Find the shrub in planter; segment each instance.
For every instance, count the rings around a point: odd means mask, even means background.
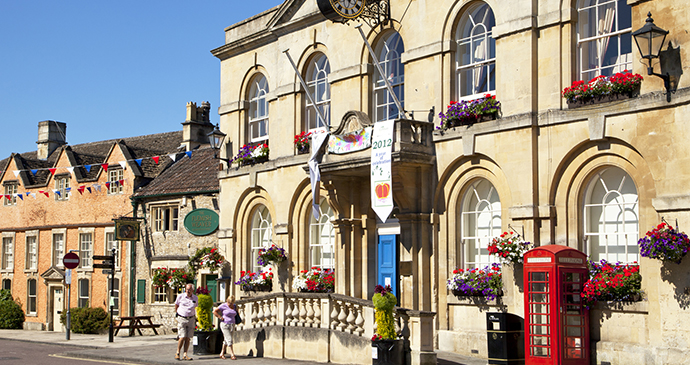
[[[197,326],[199,331],[212,331],[214,328],[212,320],[212,315],[213,299],[209,294],[209,290],[204,287],[199,287],[196,291],[198,298],[198,305],[196,309],[196,316],[198,320]]]
[[[102,307],[75,307],[70,309],[70,328],[73,333],[93,334],[97,334],[101,331],[107,329],[110,323],[110,318],[108,312]],[[60,321],[62,324],[66,324],[66,311],[63,311],[60,317]]]
[[[13,300],[10,290],[2,290],[0,293],[0,329],[22,329],[25,316],[20,304]]]
[[[393,314],[393,310],[397,301],[395,296],[391,292],[392,290],[390,286],[384,287],[380,285],[376,285],[375,292],[372,299],[375,310],[376,334],[372,340],[394,340],[397,336],[395,330],[395,324]]]

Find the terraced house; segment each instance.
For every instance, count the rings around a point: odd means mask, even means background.
[[[455,268],[481,268],[496,260],[486,250],[491,239],[510,229],[538,245],[564,245],[586,253],[589,259],[641,264],[643,301],[614,306],[600,304],[588,312],[589,324],[580,323],[538,334],[525,329],[529,354],[549,359],[585,355],[598,363],[683,363],[690,339],[685,323],[690,317],[687,305],[690,263],[668,264],[640,256],[637,240],[663,219],[690,228],[690,166],[687,159],[690,91],[687,75],[690,13],[682,0],[548,0],[544,1],[468,0],[413,1],[409,0],[357,1],[285,0],[281,5],[225,28],[225,43],[212,51],[221,64],[220,130],[226,135],[221,156],[230,159],[261,147],[248,163],[227,165],[220,175],[220,243],[236,280],[240,271],[255,270],[258,249],[275,243],[288,251],[288,292],[300,271],[314,267],[335,269],[335,293],[363,300],[371,299],[376,283],[391,283],[401,306],[433,318],[420,343],[411,343],[413,364],[430,360],[434,349],[487,358],[486,311],[508,312],[524,317],[526,288],[517,274],[500,300],[478,303],[455,295],[445,286]],[[292,351],[291,338],[265,337],[267,356],[314,359],[333,362],[370,361],[369,318],[360,311],[361,302],[323,307],[310,299],[294,304],[290,296],[246,304],[260,315],[243,326],[249,331],[268,326],[315,326],[332,332],[319,339],[316,354]],[[626,69],[644,77],[639,91],[597,98],[566,100],[561,93],[574,82],[625,74]],[[394,201],[388,213],[378,216],[374,207],[388,189],[373,189],[371,137],[376,142],[378,124],[392,121],[389,188]],[[649,11],[660,31],[651,43],[663,45],[662,59],[647,56],[643,39],[639,50],[632,33],[646,25]],[[313,144],[310,154],[302,154],[293,137],[304,132],[328,134],[326,145]],[[501,101],[498,114],[463,109],[486,102]],[[313,191],[307,162],[318,165],[320,177]],[[345,345],[358,348],[342,359],[334,349]],[[313,322],[314,310],[321,314],[321,322]],[[247,350],[255,344],[254,339],[246,337]]]

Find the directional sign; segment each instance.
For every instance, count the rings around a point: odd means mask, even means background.
[[[93,264],[93,268],[108,269],[113,269],[113,265],[114,266],[112,263],[108,264],[107,263],[105,264]]]
[[[72,252],[68,252],[63,258],[63,264],[66,268],[70,269],[74,269],[77,268],[80,262],[80,259],[78,255]]]
[[[93,260],[103,260],[112,261],[113,257],[114,256],[108,256],[94,255],[92,256]]]

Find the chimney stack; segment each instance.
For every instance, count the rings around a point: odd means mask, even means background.
[[[186,120],[183,124],[183,142],[187,152],[201,145],[208,145],[208,133],[212,132],[214,128],[213,124],[210,123],[210,103],[205,100],[199,108],[195,102],[187,102]]]
[[[46,160],[50,154],[58,148],[66,144],[66,123],[53,121],[43,121],[38,123],[37,155],[38,159]]]

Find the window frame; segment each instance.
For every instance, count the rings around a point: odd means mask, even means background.
[[[499,259],[488,253],[488,247],[493,237],[499,236],[502,232],[502,209],[500,197],[493,183],[485,178],[478,178],[468,184],[461,197],[461,201],[459,206],[460,212],[458,215],[460,221],[458,226],[460,230],[459,234],[461,246],[462,260],[462,267],[466,269],[477,268],[482,268],[491,264],[499,262]],[[488,214],[490,215],[489,224],[484,226],[479,226],[480,216]],[[487,191],[482,197],[477,188]],[[479,234],[482,229],[487,230],[487,234]],[[491,208],[489,209],[478,209],[483,205]],[[472,241],[474,245],[472,250],[468,241]],[[469,209],[471,203],[474,203],[472,209]],[[482,260],[482,257],[487,257],[486,261]],[[474,222],[472,222],[472,215],[474,215]],[[488,184],[486,188],[481,185]],[[471,201],[475,198],[476,202]],[[494,221],[498,218],[498,222]]]
[[[12,280],[9,278],[3,278],[2,281],[0,289],[5,290],[12,290]]]
[[[27,315],[31,316],[37,314],[37,296],[38,286],[36,278],[29,278],[27,281],[27,303],[26,305]],[[32,292],[32,281],[33,283],[33,295]]]
[[[252,215],[250,234],[250,253],[249,257],[253,261],[250,263],[251,271],[256,272],[262,272],[263,267],[257,264],[259,249],[271,247],[273,232],[272,219],[269,209],[264,205],[261,206],[257,207]]]
[[[492,96],[496,94],[496,47],[492,32],[495,25],[495,14],[492,9],[487,3],[481,2],[476,2],[466,9],[463,13],[456,27],[455,34],[455,40],[457,47],[455,58],[455,91],[458,101],[478,99],[488,94]],[[485,75],[480,81],[474,76],[470,79],[472,92],[465,95],[462,93],[463,82],[462,72],[472,71],[472,75],[475,75],[477,69],[482,69],[486,66]],[[464,55],[461,51],[465,44],[469,44],[469,51],[470,58],[469,62],[464,63],[462,59]],[[484,21],[476,22],[475,17],[482,11],[485,17],[489,14],[491,20],[487,26]],[[481,61],[475,61],[477,51],[481,46],[484,50]],[[477,86],[478,82],[485,80],[486,90],[480,90]],[[469,34],[464,33],[465,25],[468,22],[472,24]],[[478,34],[473,31],[479,27],[483,28],[485,32]],[[475,47],[473,44],[479,40],[485,42]],[[493,90],[491,87],[493,78]],[[484,11],[485,7],[488,11]]]
[[[62,260],[65,254],[65,250],[66,232],[65,230],[56,231],[52,231],[52,235],[51,252],[53,256],[52,261],[53,265],[62,269],[63,265],[63,261]],[[62,240],[56,241],[56,237],[61,237]],[[59,243],[59,247],[55,247],[57,243]]]
[[[402,62],[402,55],[405,51],[404,42],[400,34],[396,31],[390,31],[381,38],[377,43],[375,53],[381,67],[387,76],[392,68],[398,72],[391,74],[391,85],[404,110],[404,102],[405,70],[405,66]],[[385,82],[379,73],[378,68],[375,68],[372,80],[372,103],[373,111],[372,113],[374,122],[400,118],[404,111],[398,109],[388,90]],[[397,42],[394,48],[389,48],[389,43]],[[391,117],[393,110],[397,112],[396,117]],[[380,109],[386,112],[380,114]],[[380,101],[379,97],[385,100]],[[390,55],[394,55],[391,59]]]
[[[83,231],[79,233],[79,258],[80,256],[79,269],[86,270],[93,269],[92,264],[93,266],[94,242],[94,231]]]
[[[120,297],[120,289],[121,287],[120,278],[114,276],[113,280],[108,279],[107,282],[108,282],[107,286],[108,290],[107,292],[108,302],[107,310],[111,309],[110,308],[111,290],[111,282],[115,280],[115,285],[113,286],[115,290],[114,289],[115,295],[111,297],[114,298],[113,315],[118,317],[120,313],[120,304],[121,306]]]
[[[156,304],[169,304],[170,302],[171,295],[170,290],[171,289],[166,286],[155,286],[154,284],[152,292],[153,295],[152,302]],[[162,297],[162,300],[158,300],[161,299]]]
[[[253,77],[248,90],[248,94],[247,127],[248,139],[250,143],[257,143],[265,141],[269,139],[269,118],[270,118],[268,97],[269,89],[268,81],[265,75],[259,73]],[[260,129],[255,138],[254,134],[254,127]],[[261,129],[262,125],[266,131],[262,134]],[[262,108],[266,113],[260,114]]]
[[[115,251],[115,270],[120,270],[121,266],[120,265],[120,251],[122,246],[122,242],[118,240],[115,240],[115,234],[114,229],[112,230],[107,229],[104,233],[104,255],[109,256],[112,254],[111,250],[114,245]],[[108,239],[112,236],[112,240]]]
[[[304,131],[313,131],[325,127],[330,127],[331,116],[330,111],[331,102],[330,85],[328,78],[331,71],[329,57],[320,52],[311,57],[307,67],[305,76],[307,88],[304,92]],[[319,120],[321,119],[316,111],[317,107],[325,117],[324,126],[319,126]],[[323,86],[325,97],[319,98],[320,93],[316,92]],[[305,94],[309,93],[314,101],[315,105],[311,103],[310,99]],[[316,121],[311,121],[312,116]]]
[[[335,212],[325,199],[322,199],[319,207],[319,220],[314,219],[313,210],[310,215],[309,232],[309,242],[308,246],[309,254],[309,267],[318,267],[322,269],[335,269],[335,228],[331,220],[335,216]],[[325,256],[325,248],[330,248],[330,259],[331,265],[323,264],[327,260]],[[324,236],[324,230],[328,230],[329,234],[327,236],[328,243],[323,242]],[[315,258],[318,250],[318,263]],[[328,207],[324,213],[322,207]]]
[[[602,75],[610,76],[614,73],[633,69],[634,50],[632,36],[632,7],[624,0],[605,0],[601,3],[596,3],[592,5],[585,5],[587,0],[578,0],[576,10],[578,18],[576,26],[576,61],[577,79],[587,82],[597,76]],[[600,9],[605,9],[610,4],[614,5],[614,14],[610,25],[611,29],[601,34],[599,14]],[[595,60],[598,65],[589,67],[585,70],[583,59],[585,46],[594,42],[596,55]],[[614,37],[617,42],[617,62],[612,65],[603,65],[605,57],[609,50],[609,43]],[[586,37],[581,35],[584,24],[590,24],[590,14],[593,10],[593,18],[596,22],[595,35]],[[627,18],[630,22],[630,26],[622,29],[620,20],[623,11],[627,11]],[[621,48],[625,45],[631,52],[622,53]],[[596,43],[606,41],[606,46]],[[606,69],[610,69],[610,72],[602,72]],[[602,47],[606,50],[601,55]],[[602,20],[606,23],[606,17]],[[591,74],[585,78],[585,74]],[[629,39],[623,41],[624,37]],[[620,8],[621,3],[624,8]]]
[[[109,184],[108,189],[108,195],[115,195],[124,193],[123,187],[124,183],[120,183],[120,181],[124,181],[124,169],[116,167],[112,168],[109,167],[107,172],[108,176],[108,180],[107,180]]]
[[[71,195],[70,180],[70,175],[69,174],[65,175],[56,175],[54,178],[55,182],[54,201],[68,201]]]
[[[30,234],[27,232],[25,239],[25,269],[29,271],[36,271],[38,266],[38,234]],[[33,239],[33,244],[29,244],[31,239]]]
[[[180,205],[177,203],[168,203],[166,204],[160,204],[151,206],[151,215],[153,218],[153,224],[152,226],[153,232],[169,232],[167,231],[175,232],[179,231],[180,221]]]
[[[4,271],[14,271],[15,241],[15,236],[5,235],[2,238],[2,259],[0,269]]]
[[[78,286],[78,307],[82,308],[84,307],[88,307],[90,302],[90,280],[87,278],[81,278],[77,280]],[[86,291],[86,293],[83,292]],[[85,287],[84,285],[85,282]]]
[[[13,181],[11,182],[4,182],[4,187],[3,206],[15,206],[17,202],[17,198],[16,196],[18,189],[18,182]],[[7,195],[11,195],[8,200]]]

